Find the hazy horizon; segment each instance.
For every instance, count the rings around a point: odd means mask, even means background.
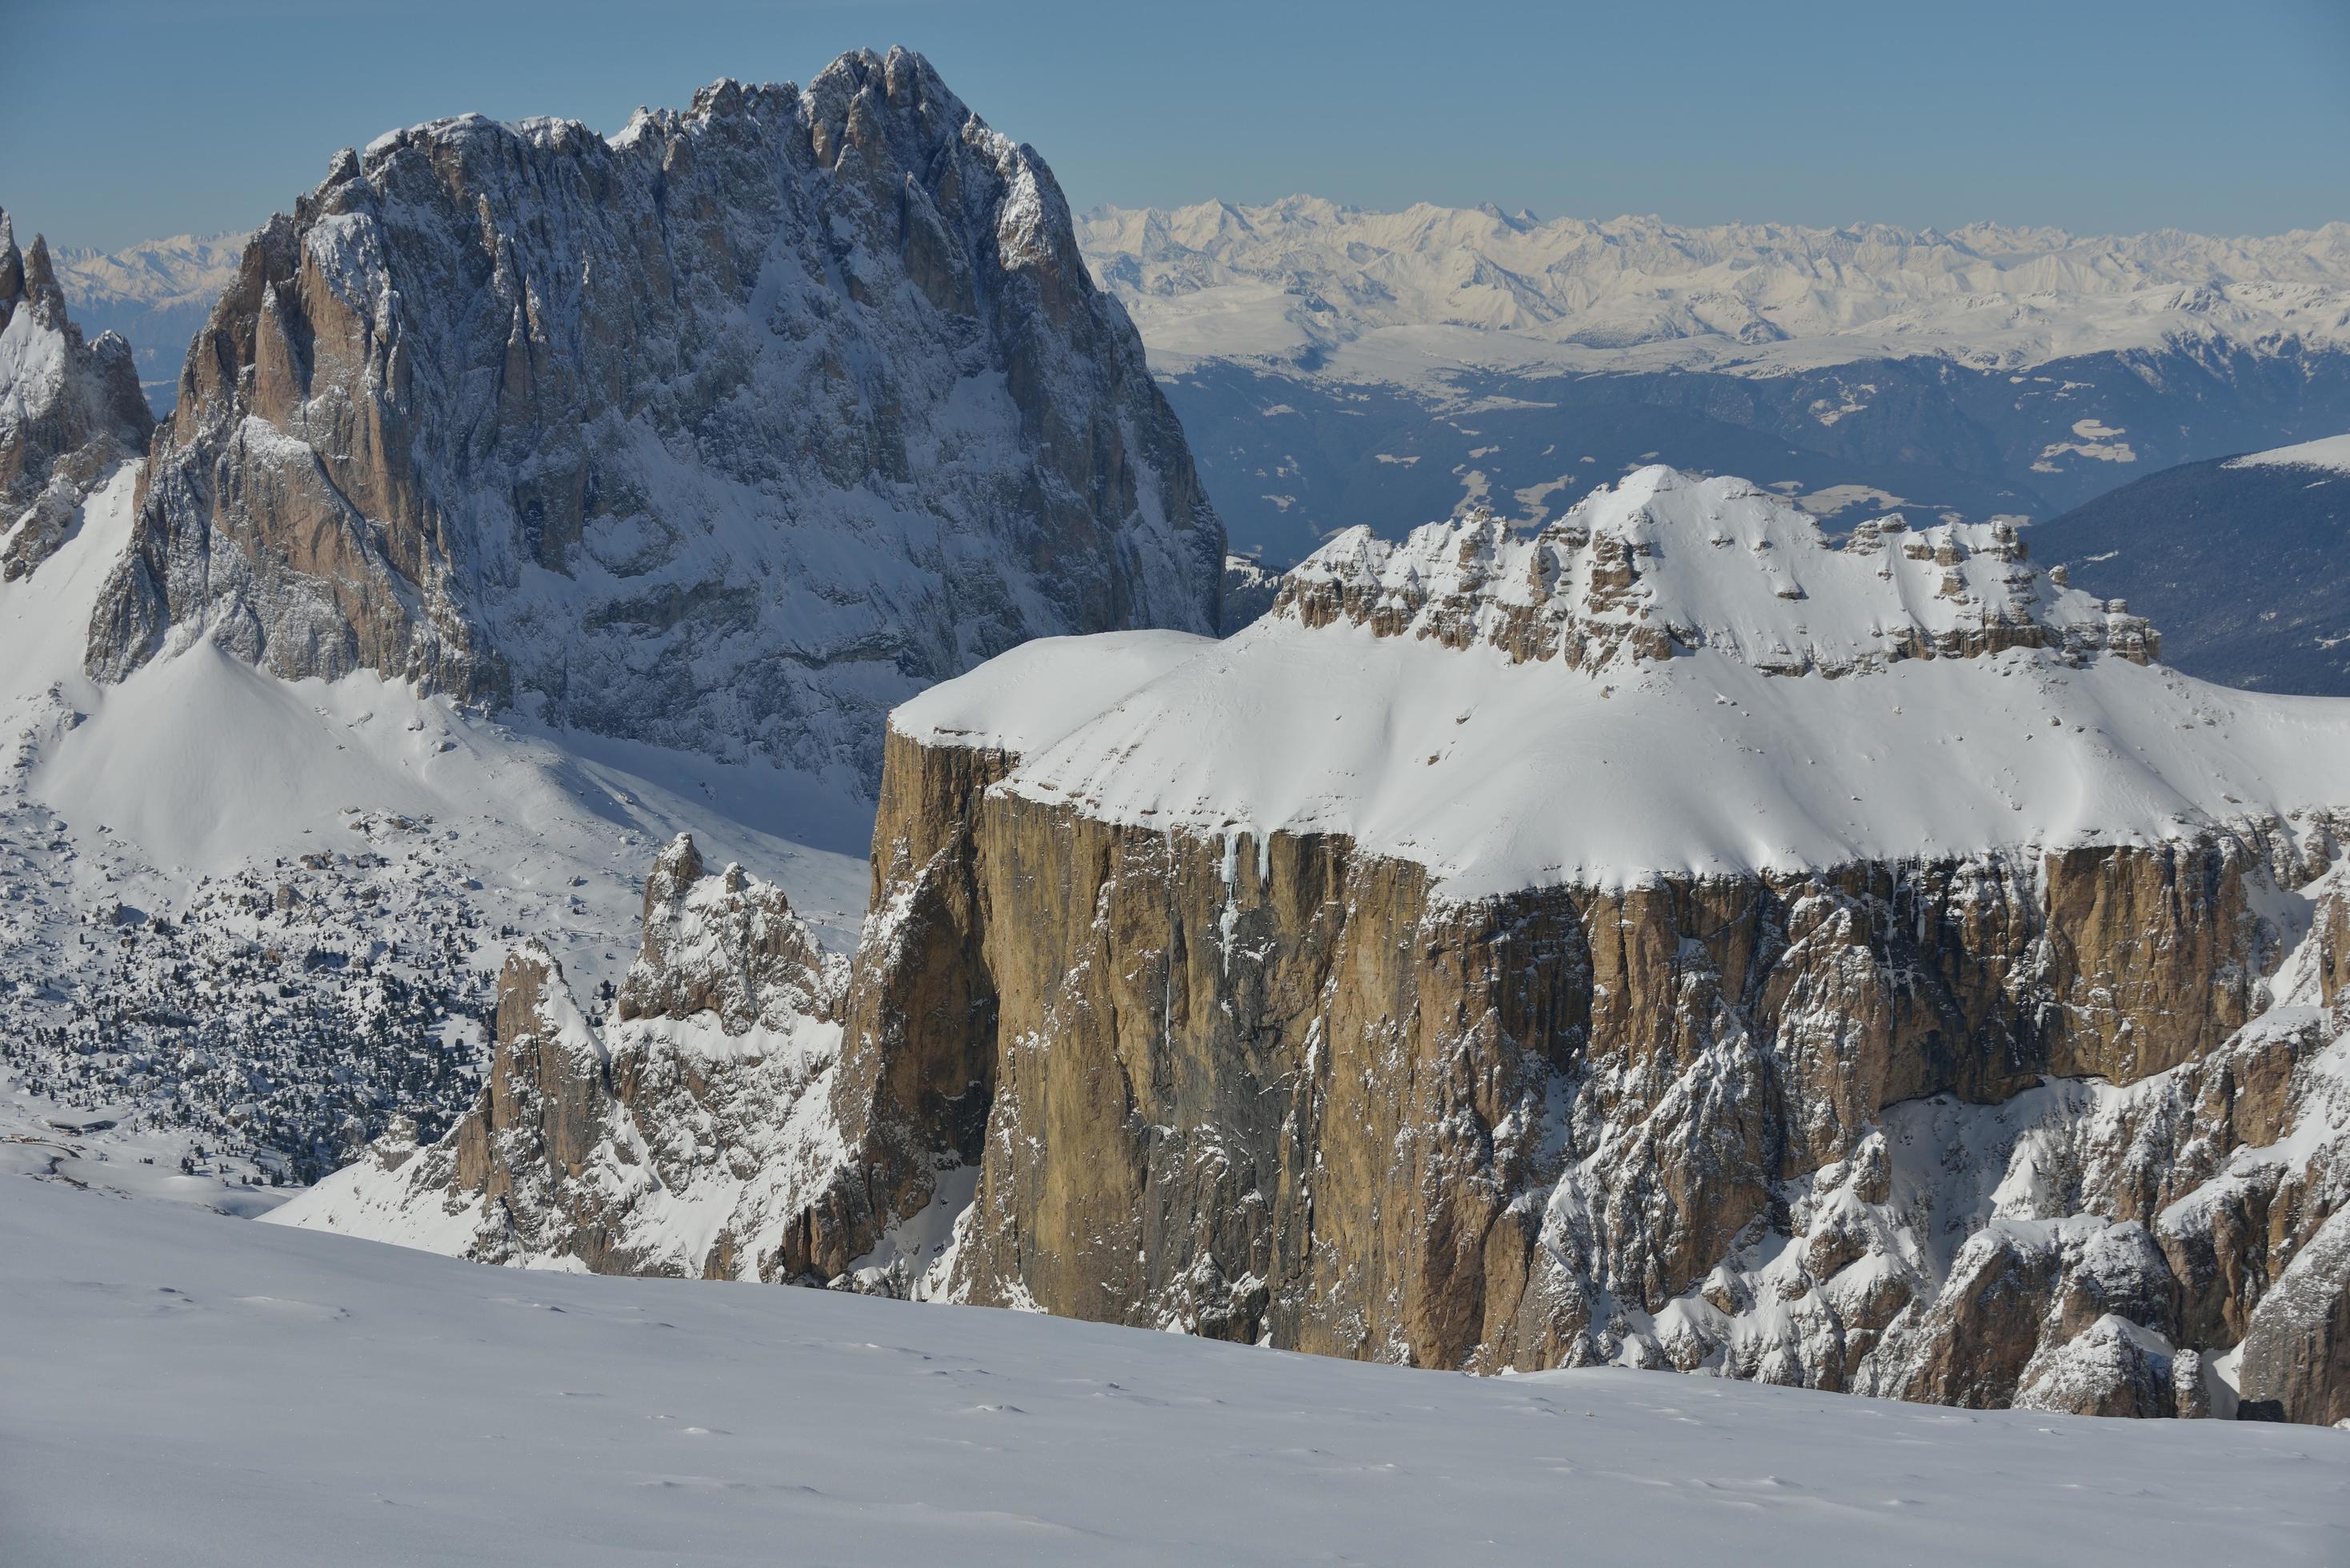
[[[2233,76],[2214,72],[2210,13],[2176,0],[2048,8],[2004,1],[1970,11],[1965,27],[1839,1],[1782,15],[1699,0],[1640,10],[1503,1],[1249,7],[1215,0],[1180,14],[1106,11],[1050,0],[987,6],[922,0],[769,5],[715,0],[673,7],[650,29],[640,12],[604,0],[547,11],[513,0],[425,0],[391,13],[357,0],[231,0],[174,7],[154,0],[22,0],[0,76],[0,205],[57,245],[113,251],[150,238],[247,231],[317,183],[334,152],[391,129],[463,112],[574,118],[608,134],[639,104],[679,106],[716,78],[805,81],[840,52],[899,43],[924,52],[976,113],[1045,154],[1076,209],[1269,202],[1302,192],[1374,211],[1481,204],[1595,219],[1638,214],[1692,227],[1735,222],[1953,230],[1979,222],[2117,236],[2170,228],[2224,236],[2280,234],[2350,218],[2350,9],[2324,0],[2257,0],[2231,16]]]

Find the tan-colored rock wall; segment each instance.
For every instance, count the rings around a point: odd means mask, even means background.
[[[1420,867],[1360,855],[1337,836],[1202,839],[1121,826],[985,787],[1003,758],[894,739],[877,847],[877,910],[904,909],[885,961],[862,959],[847,1059],[900,1085],[868,1102],[917,1127],[912,1082],[992,1075],[978,1196],[957,1272],[972,1297],[1338,1354],[1488,1369],[1572,1360],[1603,1313],[1655,1310],[1695,1290],[1741,1238],[1773,1221],[1780,1184],[1847,1158],[1887,1105],[1939,1093],[1998,1102],[2054,1074],[2129,1082],[2211,1051],[2250,1015],[2278,944],[2247,896],[2267,869],[2257,848],[2223,836],[2191,845],[1527,893],[1465,905],[1433,897]],[[1596,1206],[1564,1218],[1547,1212],[1569,1167]]]

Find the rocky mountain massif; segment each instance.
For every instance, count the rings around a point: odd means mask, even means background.
[[[2033,527],[2033,547],[2047,560],[2070,564],[2084,587],[2126,597],[2167,628],[2173,663],[2206,680],[2275,691],[2350,697],[2350,590],[2340,564],[2350,557],[2350,434],[2241,456],[2184,465],[2155,473]]]
[[[245,244],[184,364],[181,400],[141,464],[151,426],[120,340],[77,336],[45,247],[0,247],[0,450],[6,459],[0,649],[0,1135],[74,1140],[88,1164],[159,1162],[201,1182],[305,1181],[348,1159],[398,1116],[430,1143],[482,1085],[504,950],[529,930],[592,996],[626,974],[647,857],[681,831],[782,881],[825,941],[854,941],[887,706],[1037,632],[1217,623],[1222,535],[1128,322],[1087,279],[1050,171],[964,109],[917,56],[847,56],[801,88],[718,84],[683,113],[643,113],[608,140],[571,122],[452,119],[382,137]],[[211,264],[197,254],[109,272],[124,288],[178,289]]]
[[[644,951],[601,1030],[530,950],[507,966],[492,1084],[468,1118],[432,1147],[388,1147],[290,1203],[279,1217],[491,1258],[816,1282],[1030,1308],[1353,1356],[1489,1371],[1619,1362],[1981,1407],[2337,1420],[2350,1416],[2350,886],[2343,878],[2350,710],[2211,688],[2163,669],[2147,623],[2033,566],[2014,529],[1881,519],[1833,544],[1807,515],[1749,484],[1646,469],[1526,538],[1488,517],[1425,528],[1399,545],[1352,533],[1290,575],[1271,614],[1224,642],[1163,631],[1033,642],[902,707],[892,720],[864,939],[845,975],[806,952],[773,892],[673,846],[648,889]]]
[[[1751,477],[1846,523],[1898,505],[1925,515],[2050,517],[2153,470],[2350,429],[2350,225],[2242,241],[2169,233],[2115,238],[1978,224],[1950,232],[1735,223],[1702,229],[1631,216],[1604,223],[1428,206],[1376,213],[1302,197],[1264,205],[1098,210],[1078,230],[1094,271],[1135,315],[1236,546],[1292,563],[1340,527],[1366,524],[1394,538],[1421,520],[1482,504],[1537,524],[1645,462]],[[2257,557],[2243,566],[2248,598],[2265,588]]]
[[[888,706],[1031,636],[1142,626],[1215,628],[1222,535],[1129,323],[1085,273],[1064,201],[1041,160],[972,115],[918,55],[847,55],[802,88],[718,83],[681,112],[644,112],[608,140],[572,121],[441,120],[342,154],[317,190],[251,238],[234,283],[192,346],[140,498],[136,537],[90,628],[88,667],[108,680],[202,638],[285,679],[372,670],[465,701],[519,706],[550,723],[733,758],[758,754],[870,793]]]
[[[36,234],[28,251],[19,251],[7,213],[0,211],[0,580],[14,581],[27,576],[55,551],[78,524],[85,500],[125,461],[143,454],[152,425],[125,341],[109,332],[90,344],[71,318],[45,241]]]

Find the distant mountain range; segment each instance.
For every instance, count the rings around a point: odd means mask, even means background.
[[[240,233],[151,239],[113,253],[84,248],[59,249],[55,254],[59,283],[76,317],[94,335],[115,330],[131,344],[142,388],[159,414],[169,412],[176,400],[177,377],[189,343],[234,279],[248,236]]]
[[[1088,262],[1136,318],[1236,548],[1290,562],[1340,528],[1364,523],[1388,537],[1480,501],[1532,524],[1641,462],[1752,476],[1824,517],[1846,521],[1898,507],[1929,517],[2049,517],[2155,469],[2350,429],[2350,223],[2270,238],[2220,239],[2167,231],[2123,239],[1983,224],[1947,232],[1748,224],[1690,229],[1644,217],[1597,223],[1428,205],[1381,214],[1299,197],[1267,205],[1096,210],[1078,227]]]

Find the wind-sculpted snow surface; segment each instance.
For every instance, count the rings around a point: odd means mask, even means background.
[[[372,670],[464,698],[519,702],[550,722],[733,757],[753,752],[870,789],[888,706],[1031,636],[1141,626],[1215,628],[1222,535],[1126,317],[1085,274],[1061,194],[1038,156],[985,127],[914,54],[847,55],[802,88],[716,84],[682,112],[643,112],[608,140],[571,121],[448,119],[381,137],[253,238],[234,284],[192,348],[141,501],[137,540],[90,627],[89,668],[109,680],[201,637],[287,678]]]
[[[13,1179],[0,1182],[1,1509],[13,1563],[475,1562],[582,1564],[889,1560],[972,1563],[1590,1561],[1805,1564],[1843,1562],[2339,1563],[2350,1549],[2350,1441],[2311,1428],[2093,1422],[2029,1412],[1972,1414],[1607,1369],[1476,1380],[1000,1313],[920,1306],[823,1292],[486,1271],[449,1260]]]

